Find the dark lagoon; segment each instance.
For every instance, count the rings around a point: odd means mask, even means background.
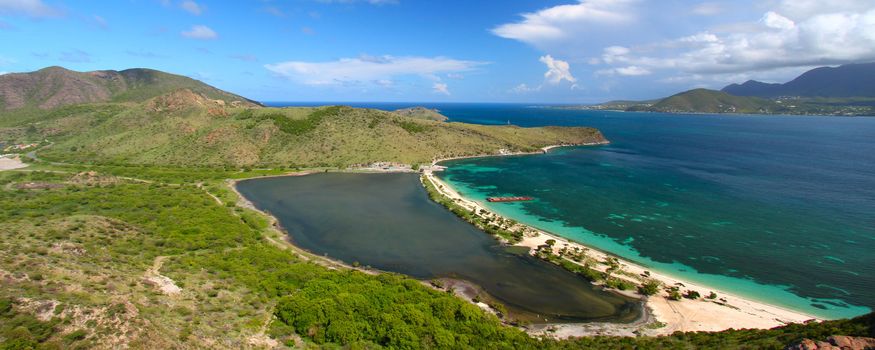
[[[447,278],[464,280],[477,285],[508,308],[513,317],[535,322],[546,317],[549,321],[578,322],[604,321],[609,322],[632,322],[641,316],[641,302],[605,291],[564,270],[520,252],[515,253],[429,199],[415,174],[358,174],[326,173],[295,177],[280,177],[248,180],[238,183],[238,191],[259,208],[274,215],[288,232],[294,244],[309,251],[349,263],[356,262],[382,270],[402,273],[420,279]]]

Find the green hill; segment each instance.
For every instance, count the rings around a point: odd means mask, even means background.
[[[604,141],[602,135],[593,128],[524,128],[513,126],[489,126],[443,122],[406,116],[393,112],[345,107],[299,108],[233,107],[205,97],[190,90],[181,90],[136,104],[109,103],[71,106],[46,113],[39,122],[8,128],[9,132],[27,127],[35,129],[33,138],[47,138],[55,144],[40,153],[44,158],[69,162],[186,166],[269,166],[302,167],[324,166],[339,167],[379,161],[392,161],[413,164],[430,162],[434,158],[497,153],[501,149],[512,151],[535,151],[550,144],[578,144]]]
[[[188,89],[209,98],[240,106],[254,106],[260,104],[240,96],[226,92],[185,76],[171,74],[155,70],[138,68],[119,71],[109,70],[86,72],[78,72],[59,67],[48,67],[35,72],[0,75],[0,111],[11,112],[20,119],[32,119],[48,110],[66,106],[88,103],[117,102],[142,102],[160,95],[181,89]]]
[[[674,113],[771,113],[779,107],[772,101],[758,98],[734,96],[724,92],[705,89],[694,89],[668,97],[657,102],[646,109],[650,111]]]
[[[412,107],[403,109],[395,110],[394,113],[413,118],[430,120],[439,121],[445,121],[449,119],[440,113],[437,109],[431,109],[423,107]]]

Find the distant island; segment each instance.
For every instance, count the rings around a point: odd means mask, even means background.
[[[864,64],[849,64],[836,67],[822,67],[811,70],[784,84],[770,84],[751,80],[741,84],[732,84],[719,91],[706,89],[695,89],[679,93],[665,98],[645,101],[613,101],[595,105],[559,107],[573,109],[638,111],[672,113],[706,113],[815,115],[854,116],[875,116],[875,62]]]

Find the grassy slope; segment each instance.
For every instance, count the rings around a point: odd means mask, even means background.
[[[742,113],[752,113],[769,112],[776,109],[775,103],[764,99],[748,97],[741,97],[732,95],[719,91],[703,89],[695,89],[671,96],[662,100],[650,107],[651,110],[663,112],[684,112],[717,113],[729,112]]]
[[[0,126],[10,126],[26,122],[41,121],[55,109],[86,103],[140,103],[155,97],[181,89],[187,89],[203,95],[210,99],[220,100],[228,104],[235,103],[254,106],[259,104],[245,98],[216,88],[191,78],[149,69],[138,68],[119,71],[77,72],[58,67],[50,67],[38,71],[27,73],[17,73],[0,76]],[[7,111],[7,97],[23,103]]]
[[[123,106],[109,104],[93,105],[38,124],[40,130],[57,143],[43,153],[49,159],[79,162],[126,163],[156,165],[247,166],[272,166],[295,167],[330,166],[344,167],[349,165],[379,161],[393,161],[413,164],[430,162],[433,158],[496,153],[500,149],[519,151],[533,151],[550,144],[591,142],[603,140],[599,131],[589,128],[523,128],[511,126],[488,126],[442,122],[405,117],[394,113],[345,107],[307,108],[224,108],[213,105],[192,104],[173,111],[154,111],[149,103]]]

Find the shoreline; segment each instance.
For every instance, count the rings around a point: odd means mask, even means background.
[[[696,283],[692,283],[665,273],[652,271],[646,267],[575,241],[570,240],[555,234],[523,224],[515,224],[515,228],[526,233],[521,241],[512,245],[529,248],[530,254],[538,255],[537,250],[547,247],[547,240],[555,240],[554,244],[549,248],[552,253],[556,253],[558,247],[585,252],[587,258],[602,261],[613,258],[617,260],[622,271],[627,273],[616,276],[638,285],[646,279],[659,280],[664,287],[679,286],[681,292],[690,291],[698,292],[703,298],[693,300],[682,298],[678,301],[668,299],[668,291],[662,289],[657,294],[644,299],[644,307],[651,310],[653,316],[664,327],[640,327],[639,333],[649,335],[666,335],[678,331],[719,331],[731,328],[750,328],[767,329],[792,323],[800,323],[823,320],[815,316],[733,294],[719,289]],[[441,195],[466,208],[475,211],[480,217],[504,220],[510,220],[493,212],[477,202],[461,196],[455,189],[436,177],[431,169],[423,172],[424,176]],[[579,325],[569,324],[556,325],[561,331],[552,334],[559,337],[579,336],[583,333],[592,333]],[[436,164],[449,159],[443,159],[434,161],[431,168],[443,168]],[[608,266],[592,266],[593,270],[606,271]],[[717,299],[705,299],[712,292],[717,293]],[[543,148],[544,153],[563,144]],[[488,157],[486,156],[459,157],[451,159]],[[564,258],[560,258],[579,265],[583,265]],[[624,295],[629,291],[617,291]]]
[[[551,150],[556,148],[567,147],[596,146],[607,145],[611,142],[604,138],[603,141],[591,142],[572,144],[561,144],[549,145],[542,147],[537,151],[504,152],[499,151],[497,154],[485,154],[439,158],[433,159],[431,164],[430,169],[423,169],[423,172],[435,170],[435,168],[445,168],[437,164],[439,163],[452,160],[481,158],[494,157],[519,156],[546,154]]]

